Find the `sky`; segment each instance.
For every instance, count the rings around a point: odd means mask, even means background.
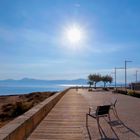
[[[87,78],[88,74],[99,73],[103,75],[108,74],[114,76],[114,67],[124,67],[124,61],[129,60],[133,62],[127,64],[127,77],[129,82],[135,81],[136,77],[136,70],[138,70],[138,80],[140,80],[140,38],[140,0],[64,0],[0,0],[0,79],[21,79],[25,77],[39,79],[68,79]],[[81,38],[77,43],[73,44],[68,40],[66,33],[73,26],[78,27],[81,33]],[[117,69],[117,80],[124,82],[124,69]]]

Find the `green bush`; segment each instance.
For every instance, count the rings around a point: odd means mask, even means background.
[[[137,91],[132,90],[128,90],[128,93],[127,94],[134,97],[140,98],[140,93],[135,92]]]
[[[131,96],[135,96],[135,91],[133,90],[129,90],[128,89],[127,94]]]

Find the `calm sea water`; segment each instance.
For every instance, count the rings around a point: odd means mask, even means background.
[[[8,86],[10,85],[0,85],[0,95],[8,95],[23,94],[27,94],[32,92],[36,92],[51,91],[62,91],[67,88],[70,87],[82,86],[86,87],[89,85],[78,85],[78,84],[76,85],[72,84],[74,85],[66,84],[59,84],[57,85],[51,84],[47,85],[48,86],[44,85],[23,85],[21,86],[17,85],[11,86],[13,85]]]
[[[21,94],[25,94],[33,92],[49,91],[61,91],[71,86],[75,86],[73,85],[52,85],[46,86],[36,85],[32,85],[30,86],[0,86],[0,95],[10,95]]]

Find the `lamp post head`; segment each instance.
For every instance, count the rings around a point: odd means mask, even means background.
[[[131,62],[133,61],[125,60],[125,63],[130,62]]]
[[[124,69],[124,67],[115,67],[115,69]]]

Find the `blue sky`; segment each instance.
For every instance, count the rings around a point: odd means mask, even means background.
[[[6,78],[20,79],[25,77],[41,79],[67,79],[86,78],[91,73],[111,74],[114,70],[114,67],[124,67],[124,60],[132,60],[133,62],[128,64],[128,81],[135,81],[135,71],[140,69],[140,38],[140,0],[72,0],[6,0],[0,0],[0,67],[0,79],[8,79]],[[73,25],[78,25],[82,31],[84,38],[75,45],[70,44],[65,37],[65,29]],[[124,81],[124,70],[117,70],[117,77],[119,81]],[[138,72],[138,80],[140,80],[140,72]]]

